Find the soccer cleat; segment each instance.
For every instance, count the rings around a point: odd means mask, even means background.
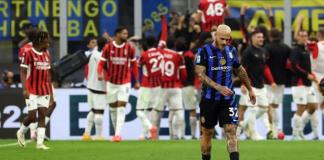
[[[100,141],[104,140],[104,137],[102,136],[95,136],[95,140]]]
[[[271,131],[269,131],[266,136],[267,138],[267,140],[275,139],[273,137],[273,132]]]
[[[44,141],[50,141],[50,138],[46,136],[44,137]]]
[[[23,133],[22,133],[18,130],[16,134],[17,136],[17,140],[20,147],[25,147],[26,146],[25,137]]]
[[[92,139],[90,135],[88,134],[83,134],[82,140],[85,141],[91,141]]]
[[[150,130],[151,138],[151,139],[155,140],[158,139],[157,131],[157,127],[153,125]]]
[[[122,140],[121,136],[117,135],[118,136],[113,136],[111,141],[114,142],[118,142],[122,141]]]
[[[197,140],[197,137],[193,136],[190,138],[193,140]]]
[[[50,148],[43,144],[37,144],[36,147],[36,149],[47,150],[51,149]]]

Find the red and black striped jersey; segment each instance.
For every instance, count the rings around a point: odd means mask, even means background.
[[[138,71],[134,48],[128,43],[126,42],[120,45],[117,45],[114,41],[107,44],[106,45],[103,49],[102,54],[99,65],[98,70],[100,76],[101,72],[101,71],[104,66],[105,65],[109,68],[107,72],[108,76],[106,80],[114,84],[122,84],[129,83],[131,80],[131,70],[133,73],[136,80],[138,77]],[[104,63],[101,62],[106,62],[104,65]]]
[[[27,43],[22,47],[21,47],[19,51],[19,56],[18,54],[19,58],[20,62],[23,56],[24,56],[25,52],[31,49],[32,47],[32,43],[30,42],[31,43]]]
[[[162,54],[159,49],[153,48],[150,49],[142,53],[140,58],[139,62],[142,67],[143,74],[142,79],[141,86],[151,88],[156,87],[161,85],[162,69],[162,61],[163,57]]]
[[[38,95],[47,95],[51,94],[52,87],[50,77],[51,62],[50,58],[49,53],[48,51],[38,52],[33,48],[25,52],[25,54],[21,59],[21,67],[27,68],[27,70],[26,87],[31,94]]]
[[[163,56],[162,79],[162,88],[178,88],[182,87],[182,80],[186,78],[186,72],[183,58],[180,54],[175,51],[168,49],[162,49],[161,51]]]

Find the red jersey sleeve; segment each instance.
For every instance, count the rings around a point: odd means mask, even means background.
[[[20,66],[24,68],[28,68],[31,63],[30,55],[29,52],[25,52],[25,53],[21,58],[21,65]]]
[[[100,61],[97,68],[98,75],[101,75],[107,61],[108,57],[109,46],[110,45],[106,44],[102,51],[102,55],[101,56]]]
[[[130,54],[131,66],[133,75],[135,80],[137,81],[138,79],[138,67],[135,53],[135,49],[133,47],[129,46],[130,48]]]

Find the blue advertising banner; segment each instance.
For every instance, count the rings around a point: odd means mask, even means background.
[[[158,36],[161,30],[161,15],[165,15],[168,19],[168,15],[170,6],[170,1],[168,0],[142,0],[142,15],[143,23],[145,27],[143,27],[143,30],[145,34],[153,34],[156,36]]]
[[[59,38],[60,0],[0,0],[0,40],[8,40],[22,36],[24,35],[21,30],[25,23],[30,23],[39,28],[47,31],[55,38]],[[67,32],[69,41],[76,41],[83,40],[84,37],[101,35],[105,31],[112,35],[118,24],[118,0],[67,0],[67,14],[68,18],[67,23]]]

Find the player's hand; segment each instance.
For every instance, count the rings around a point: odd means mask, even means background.
[[[247,4],[243,4],[241,7],[240,14],[243,15],[244,15],[247,9],[248,9],[248,5]]]
[[[277,85],[276,83],[272,83],[271,86],[272,90],[276,90],[274,89],[278,86]]]
[[[246,94],[247,93],[247,89],[244,85],[240,85],[242,86],[239,88],[241,88],[241,92],[242,94]]]
[[[220,93],[225,96],[229,96],[233,95],[233,92],[228,88],[224,86],[220,86],[215,89]]]
[[[23,89],[23,95],[25,99],[28,99],[30,94],[28,90],[27,89]]]
[[[138,90],[140,88],[140,84],[137,80],[137,82],[135,82],[134,89]]]
[[[99,75],[98,78],[99,81],[103,81],[104,79],[105,78],[101,75]]]
[[[308,74],[307,78],[312,81],[317,82],[318,82],[316,78],[313,74]]]
[[[253,90],[250,90],[249,93],[250,102],[254,105],[255,105],[256,101],[256,96]]]

